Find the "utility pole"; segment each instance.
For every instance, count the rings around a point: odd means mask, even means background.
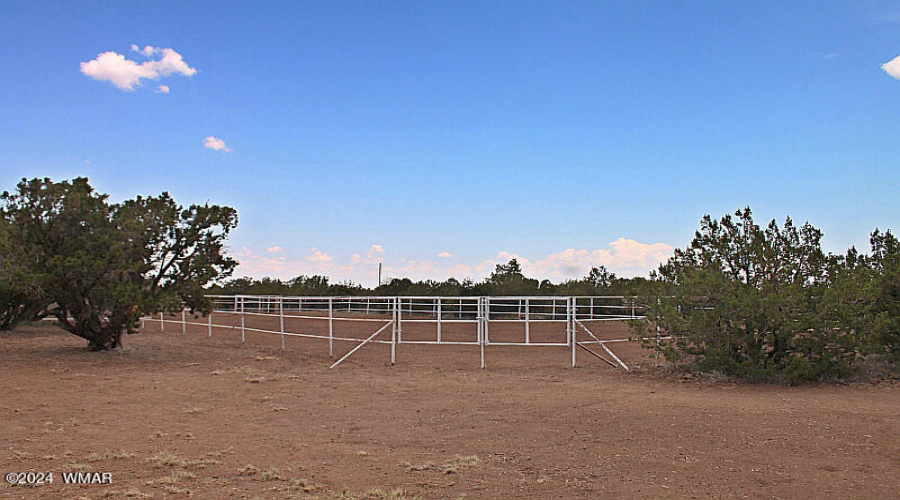
[[[376,286],[380,286],[382,283],[382,263],[379,262],[378,267],[378,285]]]

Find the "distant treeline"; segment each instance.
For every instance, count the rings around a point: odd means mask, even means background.
[[[252,295],[311,296],[351,296],[355,295],[384,296],[545,296],[624,295],[641,283],[647,280],[643,278],[619,278],[602,266],[592,268],[586,276],[556,284],[546,279],[541,281],[524,276],[520,263],[515,258],[504,264],[498,264],[493,272],[483,281],[478,282],[468,279],[462,281],[452,278],[442,281],[429,280],[413,281],[407,278],[395,278],[374,288],[369,288],[350,282],[330,283],[328,277],[319,275],[298,277],[285,281],[273,278],[252,279],[246,278],[233,279],[211,288],[210,293],[229,295],[239,294]]]

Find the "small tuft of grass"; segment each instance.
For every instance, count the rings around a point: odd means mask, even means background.
[[[134,487],[130,487],[122,491],[114,490],[107,490],[102,494],[102,498],[131,498],[146,499],[153,498],[152,494],[142,492],[142,491]]]
[[[214,451],[207,454],[208,457],[214,457],[219,458],[226,454],[232,453],[234,448],[233,446],[230,446],[224,450]]]
[[[295,479],[291,480],[287,487],[287,490],[292,491],[299,491],[305,493],[310,493],[324,489],[321,485],[309,483],[307,479]]]
[[[154,483],[159,484],[163,484],[174,485],[181,484],[185,480],[195,479],[198,476],[194,473],[189,471],[183,470],[173,470],[170,475],[154,481]]]
[[[394,489],[385,491],[380,489],[369,490],[362,498],[366,500],[411,500],[417,497],[411,496],[402,489]]]
[[[459,473],[459,469],[477,466],[479,462],[479,457],[475,455],[464,456],[456,455],[454,458],[441,465],[441,469],[444,473],[451,474]]]
[[[259,384],[266,381],[266,377],[248,377],[244,379],[244,382],[248,383]]]
[[[255,356],[254,359],[255,361],[259,361],[274,360],[278,359],[277,356]]]
[[[187,410],[186,411],[187,414],[196,414],[205,411],[205,409],[197,407],[195,407]]]
[[[92,472],[94,468],[86,464],[73,462],[71,463],[65,464],[65,468],[68,469],[67,472]]]
[[[372,489],[363,494],[357,494],[348,490],[343,490],[339,493],[335,492],[330,492],[323,497],[323,500],[413,500],[418,497],[410,495],[401,489],[384,490],[380,489]]]
[[[434,463],[430,462],[420,465],[415,465],[405,461],[400,463],[400,466],[412,472],[416,472],[430,470],[437,468]]]
[[[248,464],[244,466],[237,469],[238,476],[253,476],[259,473],[260,469],[252,464]]]
[[[275,406],[277,407],[272,407],[272,411],[275,412],[289,411],[289,408],[280,406]]]
[[[163,451],[147,459],[155,468],[162,468],[166,467],[171,468],[185,469],[187,468],[204,469],[210,465],[214,465],[220,462],[208,457],[191,460],[179,457],[166,451]]]
[[[461,469],[476,466],[479,462],[479,458],[475,455],[463,456],[457,455],[439,466],[431,462],[420,465],[415,465],[408,462],[401,462],[400,465],[409,471],[414,472],[433,470],[442,472],[446,474],[457,474]]]
[[[260,480],[265,481],[285,481],[286,479],[282,476],[280,471],[277,468],[271,467],[261,472],[260,476]]]

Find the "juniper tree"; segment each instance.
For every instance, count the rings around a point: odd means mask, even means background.
[[[673,339],[659,344],[666,357],[681,366],[709,372],[714,371],[749,380],[794,382],[848,374],[852,368],[860,332],[846,322],[849,309],[830,299],[827,293],[842,263],[822,251],[820,243],[822,232],[808,223],[797,228],[789,217],[781,228],[774,219],[764,229],[754,222],[749,207],[717,220],[704,216],[691,244],[685,249],[676,249],[673,256],[651,275],[650,286],[642,291],[648,318]],[[653,336],[653,330],[641,329],[641,334]]]
[[[224,253],[225,238],[237,223],[237,212],[230,207],[211,205],[179,206],[166,191],[158,196],[138,197],[119,203],[110,203],[107,195],[95,192],[85,177],[59,182],[38,178],[19,182],[15,192],[0,194],[0,214],[6,225],[6,245],[0,249],[4,260],[30,276],[34,286],[43,294],[47,313],[56,318],[63,329],[86,340],[91,349],[101,350],[121,347],[123,333],[134,331],[141,316],[162,311],[175,311],[185,307],[204,312],[210,310],[204,288],[208,283],[229,276],[237,263]]]

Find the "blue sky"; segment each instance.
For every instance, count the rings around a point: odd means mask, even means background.
[[[118,199],[169,190],[181,204],[211,202],[236,206],[242,222],[229,241],[241,265],[236,275],[289,277],[317,273],[374,286],[377,262],[385,262],[385,276],[484,278],[497,263],[519,256],[527,275],[556,281],[585,275],[591,265],[604,265],[623,276],[644,275],[673,249],[687,245],[703,214],[721,215],[749,204],[761,222],[788,215],[823,229],[826,250],[868,249],[868,234],[876,227],[898,229],[898,116],[900,63],[881,68],[900,54],[900,5],[895,2],[298,2],[28,2],[5,2],[0,9],[0,97],[0,189],[12,189],[19,178],[88,176],[96,188]]]

